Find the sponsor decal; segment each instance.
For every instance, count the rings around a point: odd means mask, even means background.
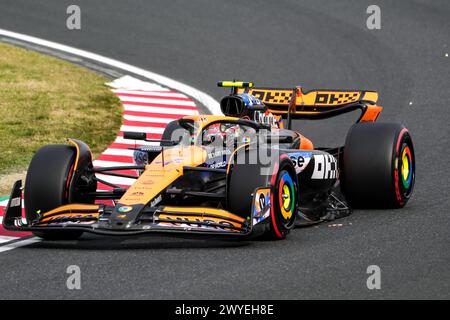
[[[219,218],[211,218],[189,217],[181,217],[163,214],[159,214],[159,218],[171,221],[169,222],[161,222],[157,225],[170,225],[175,227],[179,227],[184,229],[188,229],[193,227],[197,228],[208,229],[222,230],[237,231],[229,228],[232,227],[238,227],[242,226],[237,224],[235,225],[230,222],[222,220]],[[204,223],[214,223],[220,225],[204,225]],[[197,224],[201,222],[203,224]]]
[[[262,192],[258,197],[257,202],[260,208],[265,208],[266,205],[264,204],[266,203],[265,196]]]
[[[53,223],[57,223],[61,222],[66,223],[71,222],[69,223],[85,224],[89,224],[93,223],[97,219],[96,215],[89,214],[67,215],[61,214],[63,215],[59,215],[47,218],[44,218],[45,220],[41,222],[48,222],[49,224]],[[65,221],[69,219],[74,220],[78,219],[82,217],[84,221],[67,221]],[[86,219],[92,219],[92,221],[85,221]]]
[[[222,161],[220,162],[215,162],[209,165],[208,167],[212,169],[219,169],[227,166],[227,162],[226,161]]]
[[[314,171],[311,178],[314,179],[338,179],[338,167],[336,158],[331,155],[324,154],[322,155],[314,155]]]
[[[122,206],[118,208],[118,211],[122,213],[126,213],[132,211],[133,209],[133,207],[131,206]]]
[[[264,124],[269,125],[272,127],[278,128],[278,118],[276,117],[271,113],[267,111],[265,112],[255,111],[254,114],[254,121]]]
[[[145,176],[148,177],[163,177],[164,175],[164,173],[160,171],[156,172],[146,171],[146,172]],[[165,170],[170,172],[172,170],[170,169],[165,169]],[[147,181],[152,181],[150,180],[144,180]],[[158,162],[159,164],[162,162]]]
[[[150,189],[152,189],[146,186],[148,184],[143,184],[141,185],[133,185],[133,189],[136,190],[143,190],[145,191]]]
[[[303,171],[308,165],[312,157],[312,153],[310,152],[296,152],[298,153],[293,153],[289,154],[289,158],[290,158],[293,164],[297,174]]]
[[[160,195],[153,199],[150,203],[150,207],[154,207],[159,203],[162,201],[162,196],[160,193]]]
[[[226,155],[230,155],[232,151],[228,149],[225,149],[221,150],[217,150],[213,152],[209,153],[208,154],[208,158],[212,158],[219,157]]]
[[[21,204],[21,199],[22,198],[19,197],[11,199],[10,203],[10,207],[19,207]]]
[[[250,90],[251,93],[256,97],[260,99],[265,102],[273,104],[289,104],[290,101],[292,96],[292,90],[270,90],[268,89],[264,90],[259,89],[255,90]]]
[[[139,147],[139,148],[141,151],[150,152],[159,152],[163,149],[162,148],[161,146],[156,146],[147,145],[143,146]]]
[[[133,156],[133,157],[135,164],[140,165],[144,165],[148,164],[148,153],[145,151],[134,151]]]
[[[254,225],[262,221],[267,218],[270,214],[270,189],[268,188],[257,189],[254,199],[253,208],[253,225]]]
[[[358,100],[360,93],[361,92],[351,92],[343,93],[345,92],[329,93],[322,93],[322,92],[316,94],[315,103],[315,105],[336,105],[348,103],[353,102]]]
[[[183,163],[184,159],[182,158],[175,158],[164,162],[164,166],[166,166],[170,164],[174,163],[178,164]],[[156,164],[162,164],[162,162],[163,161],[159,160],[154,163]]]
[[[143,185],[153,185],[154,183],[154,181],[153,180],[149,180],[145,179],[147,180],[139,180],[139,183]],[[146,189],[148,188],[141,188],[145,190]],[[156,175],[153,176],[156,177]],[[135,187],[136,189],[138,188],[136,187]]]
[[[246,107],[250,107],[255,105],[257,106],[261,106],[262,104],[260,100],[254,96],[250,94],[245,94],[245,93],[243,94],[239,94],[236,96],[240,96],[243,100]]]

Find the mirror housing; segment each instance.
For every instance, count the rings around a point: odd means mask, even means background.
[[[123,133],[123,137],[124,139],[139,140],[146,140],[147,138],[147,136],[145,132],[125,132]]]

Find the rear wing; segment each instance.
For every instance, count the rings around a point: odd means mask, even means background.
[[[233,87],[233,93],[238,94],[247,93],[252,95],[263,102],[268,108],[270,112],[276,115],[280,115],[287,120],[288,129],[291,125],[291,119],[323,119],[332,117],[359,109],[362,113],[357,122],[375,122],[383,108],[377,105],[378,93],[374,91],[362,90],[338,90],[330,89],[318,90],[316,89],[304,92],[301,87],[291,88],[261,88],[253,87],[253,83],[235,82],[230,82],[232,85],[219,85]],[[251,85],[238,85],[242,83]]]

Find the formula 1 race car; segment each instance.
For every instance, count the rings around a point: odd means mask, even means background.
[[[218,86],[231,88],[231,93],[223,98],[220,104],[224,116],[210,115],[187,116],[169,123],[160,140],[147,139],[146,133],[126,132],[123,138],[146,141],[134,148],[135,166],[94,168],[89,147],[81,141],[69,138],[69,145],[47,145],[36,152],[29,166],[24,188],[20,180],[15,183],[3,222],[5,228],[12,231],[29,231],[46,239],[75,239],[85,232],[109,235],[132,235],[148,233],[166,233],[197,236],[259,237],[282,239],[297,225],[307,225],[348,215],[353,208],[402,208],[410,198],[414,184],[414,151],[411,136],[403,125],[391,123],[375,123],[383,107],[376,105],[378,94],[373,91],[315,90],[305,92],[299,87],[288,89],[255,88],[251,82],[222,81]],[[291,130],[292,121],[296,119],[324,119],[356,110],[361,110],[361,116],[348,132],[344,146],[316,148],[310,140],[298,132]],[[98,173],[137,179],[128,189],[116,187],[109,191],[97,191]],[[24,199],[25,219],[22,218],[22,189]],[[127,170],[137,170],[137,176],[126,174]]]

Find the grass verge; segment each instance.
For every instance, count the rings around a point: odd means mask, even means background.
[[[23,178],[27,167],[34,153],[43,145],[57,143],[65,144],[68,137],[73,137],[84,141],[91,147],[93,154],[97,155],[106,148],[108,144],[114,140],[121,122],[121,105],[119,100],[104,84],[108,79],[81,67],[28,50],[0,43],[0,196],[8,194],[14,180],[18,178]]]

